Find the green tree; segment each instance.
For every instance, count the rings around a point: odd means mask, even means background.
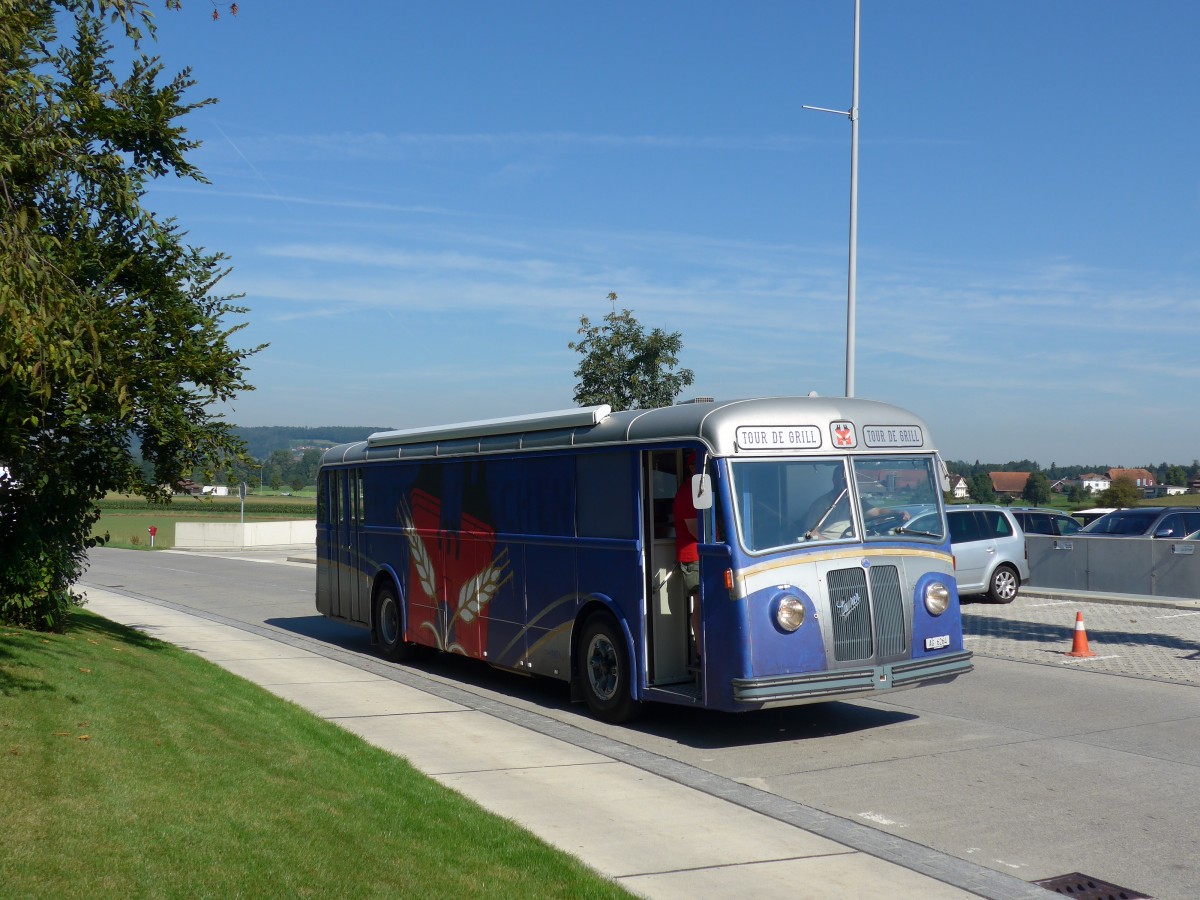
[[[228,483],[235,486],[243,482],[247,484],[249,490],[256,490],[259,485],[259,461],[248,458],[234,458],[226,461],[228,468],[227,473]]]
[[[1030,475],[1022,492],[1022,498],[1034,505],[1041,505],[1049,502],[1051,498],[1051,491],[1049,481],[1044,473],[1040,471],[1033,471]]]
[[[266,461],[267,465],[279,471],[283,477],[291,478],[291,470],[294,464],[294,460],[292,452],[286,449],[280,449],[272,452]]]
[[[165,502],[173,483],[197,466],[214,466],[242,449],[211,405],[247,389],[245,360],[257,349],[236,349],[226,317],[245,311],[214,290],[226,273],[223,256],[189,245],[175,221],[161,218],[142,203],[150,181],[169,176],[205,181],[185,157],[197,144],[186,139],[179,118],[210,101],[188,102],[184,97],[193,84],[187,70],[164,81],[161,64],[141,51],[146,36],[153,37],[153,21],[143,0],[0,0],[0,334],[0,458],[13,473],[0,486],[0,618],[13,623],[60,630],[77,598],[70,589],[81,570],[99,500],[108,491],[136,492]],[[134,58],[127,76],[117,75],[109,35],[113,33],[130,43]]]
[[[986,471],[981,470],[975,473],[969,481],[968,489],[971,497],[976,503],[996,503],[996,496],[990,476]]]
[[[319,467],[324,453],[316,449],[310,449],[303,452],[301,459],[297,462],[298,474],[304,486],[316,484]]]
[[[682,389],[693,383],[694,375],[690,369],[676,369],[683,341],[679,332],[667,333],[658,327],[648,334],[629,309],[615,310],[616,293],[610,293],[607,299],[615,305],[613,311],[605,315],[602,324],[593,324],[586,315],[580,318],[579,340],[568,343],[568,347],[584,356],[575,372],[577,380],[573,399],[581,406],[608,404],[616,411],[670,406]]]
[[[1121,477],[1113,481],[1108,489],[1101,492],[1097,495],[1097,501],[1100,506],[1124,508],[1138,506],[1142,497],[1142,493],[1132,478]]]

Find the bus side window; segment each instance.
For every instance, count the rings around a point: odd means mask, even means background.
[[[677,451],[655,451],[652,455],[652,462],[649,488],[652,494],[653,526],[653,538],[657,540],[671,539],[674,535],[673,505],[679,482],[676,459]]]
[[[633,539],[636,535],[634,467],[629,454],[599,453],[579,455],[576,460],[577,532],[580,537],[591,537]]]
[[[521,469],[525,502],[525,520],[530,533],[554,537],[574,537],[576,533],[576,470],[572,458],[564,455],[556,455],[521,460]]]
[[[360,469],[355,469],[351,476],[354,487],[355,499],[354,505],[355,513],[355,523],[360,525],[365,523],[366,520],[364,502],[363,481],[363,471]]]
[[[328,471],[320,474],[320,482],[318,487],[317,500],[317,522],[324,524],[330,524],[328,495],[330,479]]]

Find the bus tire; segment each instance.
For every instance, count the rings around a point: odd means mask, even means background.
[[[375,625],[376,635],[382,654],[387,658],[394,661],[402,661],[412,658],[415,652],[415,645],[404,641],[401,610],[396,589],[390,584],[385,584],[377,591],[375,603]]]
[[[992,602],[1004,604],[1011,603],[1017,596],[1020,585],[1020,576],[1014,568],[1006,564],[1002,564],[996,568],[991,577],[989,585],[988,596]]]
[[[586,620],[578,647],[577,672],[587,704],[595,717],[614,724],[627,721],[637,715],[640,705],[632,696],[631,685],[632,670],[622,633],[614,619],[606,613],[595,613]]]

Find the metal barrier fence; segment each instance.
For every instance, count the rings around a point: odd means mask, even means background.
[[[1029,587],[1050,588],[1200,599],[1200,541],[1174,541],[1163,539],[1140,538],[1026,535],[1027,556],[1030,572]]]

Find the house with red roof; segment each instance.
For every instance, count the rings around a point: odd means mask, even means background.
[[[989,472],[993,488],[998,498],[1003,497],[1019,498],[1024,490],[1031,474],[1027,472]]]
[[[1111,482],[1120,479],[1133,481],[1136,486],[1144,490],[1154,488],[1156,483],[1155,478],[1149,471],[1143,468],[1124,469],[1120,468],[1109,469],[1107,474]]]

